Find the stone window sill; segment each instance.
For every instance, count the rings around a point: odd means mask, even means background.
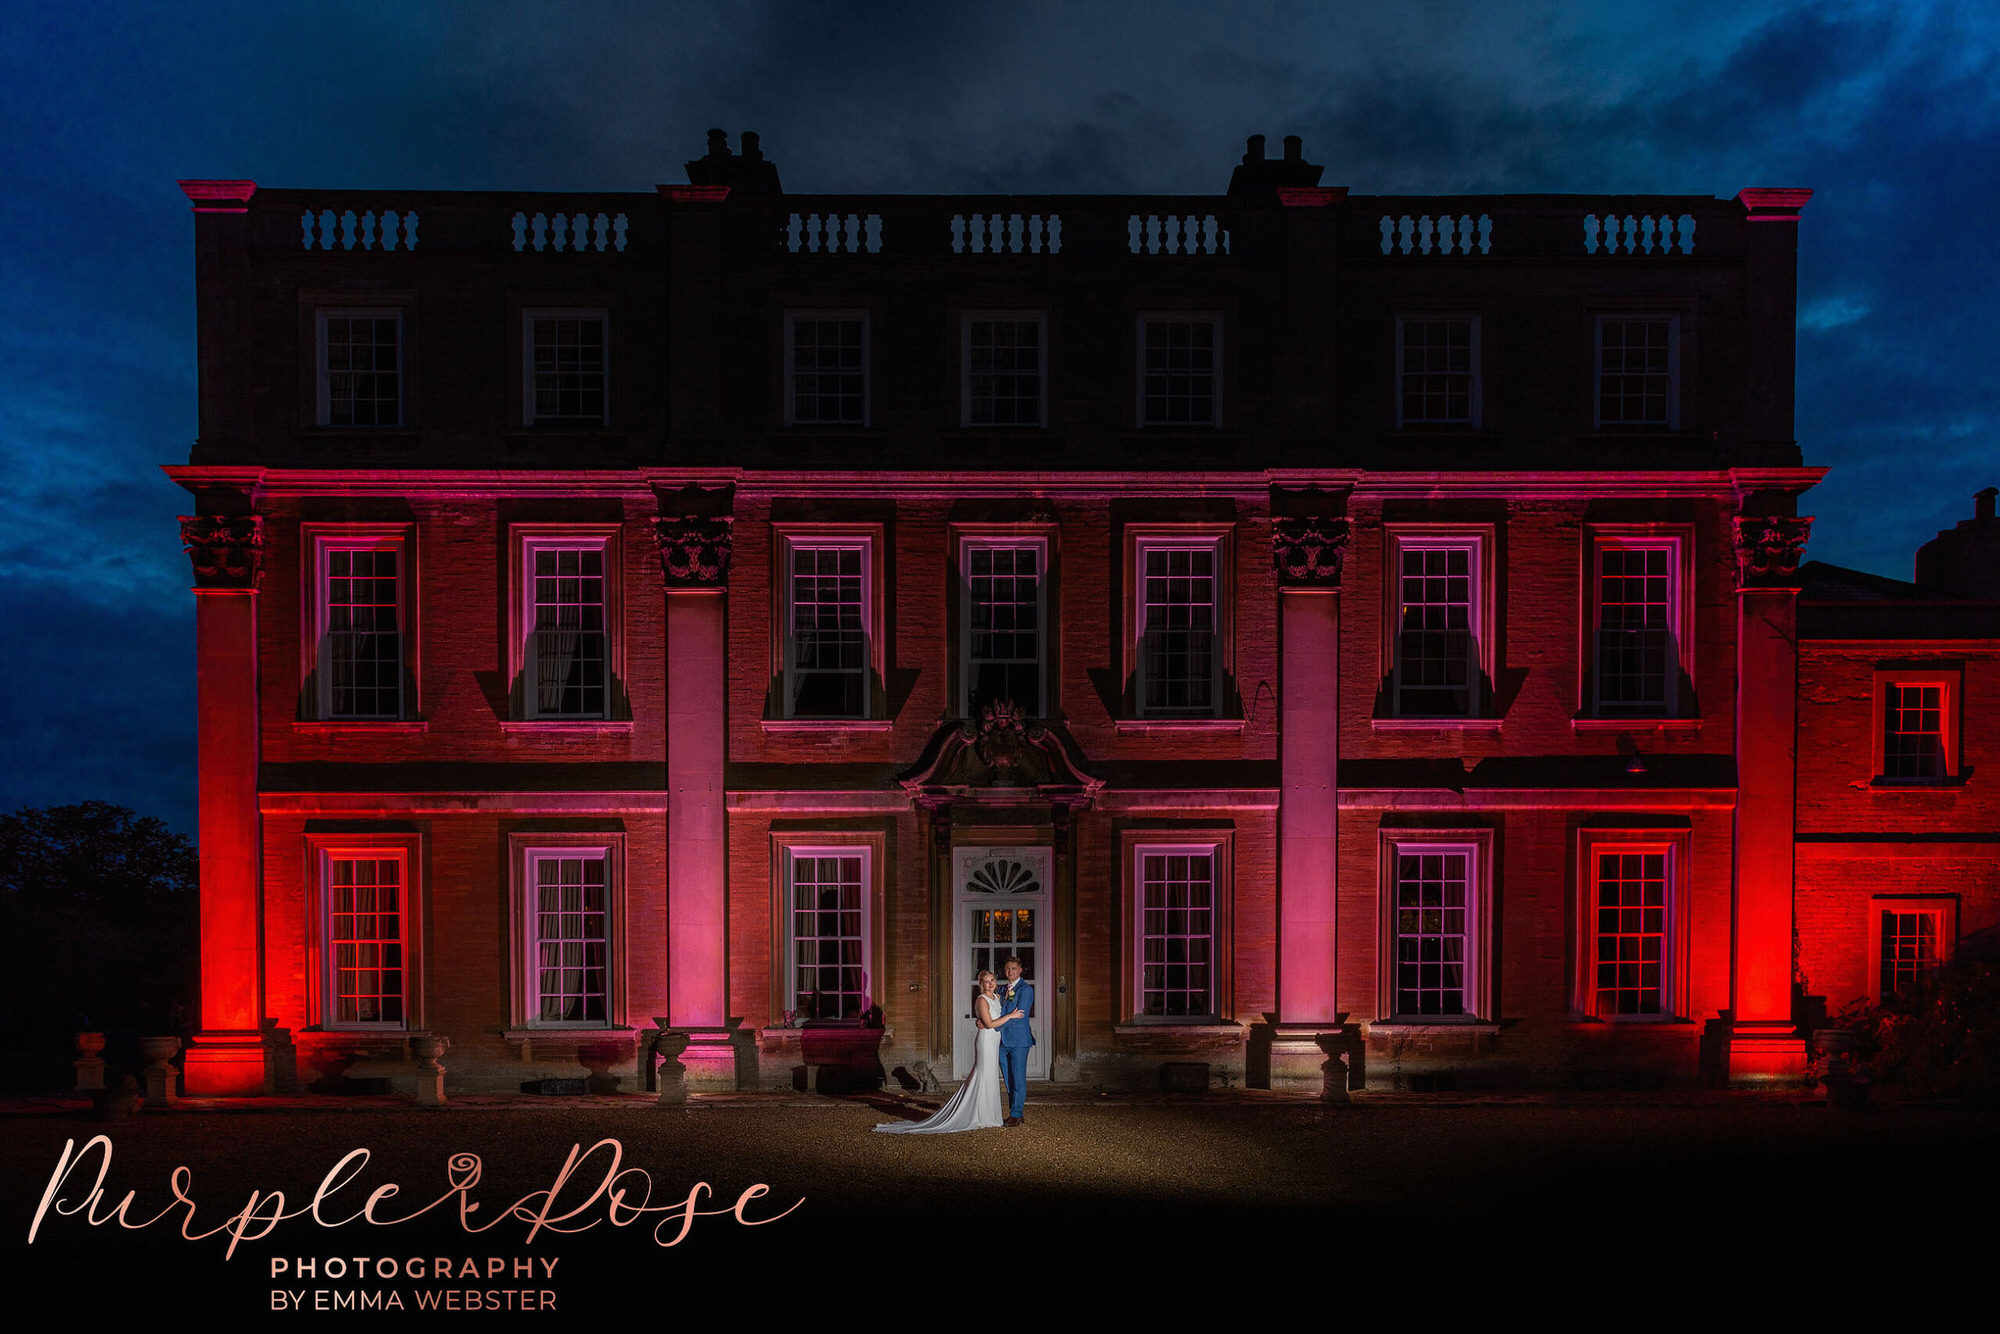
[[[759,722],[763,731],[770,733],[830,733],[853,732],[887,732],[893,729],[893,721],[884,719],[764,719]]]
[[[1120,735],[1134,735],[1241,734],[1244,729],[1244,720],[1240,718],[1134,718],[1114,720],[1115,731]]]
[[[500,723],[502,733],[516,735],[567,735],[582,736],[630,734],[634,724],[629,720],[600,720],[534,719],[530,720],[507,720]]]
[[[1240,1023],[1231,1022],[1191,1023],[1160,1023],[1128,1022],[1114,1025],[1113,1032],[1116,1037],[1125,1040],[1137,1038],[1160,1038],[1180,1040],[1201,1039],[1243,1041],[1247,1035],[1247,1027]]]
[[[402,734],[416,734],[428,732],[428,720],[392,720],[343,719],[339,720],[299,720],[292,723],[294,733],[335,735],[344,734],[369,735]]]
[[[1371,730],[1378,731],[1499,731],[1503,720],[1499,718],[1427,718],[1375,717],[1370,719]]]
[[[1586,733],[1653,732],[1658,733],[1699,731],[1704,724],[1701,718],[1634,717],[1626,718],[1592,716],[1572,718],[1571,725],[1574,732]]]
[[[1500,1033],[1502,1025],[1494,1021],[1470,1020],[1462,1022],[1438,1022],[1381,1020],[1368,1024],[1367,1031],[1371,1034],[1379,1033],[1394,1037],[1430,1037],[1460,1035],[1487,1035]]]

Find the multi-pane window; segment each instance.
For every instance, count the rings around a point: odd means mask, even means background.
[[[1413,845],[1396,849],[1394,879],[1392,1013],[1400,1017],[1461,1017],[1474,1012],[1471,994],[1473,881],[1473,853],[1470,849]]]
[[[394,310],[329,309],[319,312],[319,333],[321,353],[318,424],[333,427],[395,427],[402,423],[401,313]]]
[[[324,1013],[328,1025],[402,1027],[405,1023],[405,944],[406,908],[403,857],[332,854],[323,861],[327,979]]]
[[[1136,1015],[1148,1017],[1199,1018],[1216,1014],[1214,965],[1216,948],[1217,856],[1215,847],[1140,847],[1136,849],[1138,940]]]
[[[608,716],[610,664],[607,609],[606,550],[602,542],[574,545],[538,541],[528,546],[530,630],[523,663],[534,718],[603,718]]]
[[[1659,1016],[1668,1013],[1667,981],[1669,873],[1669,853],[1664,849],[1596,850],[1588,860],[1593,872],[1588,891],[1591,905],[1593,1013],[1600,1017]]]
[[[322,539],[317,546],[316,643],[312,659],[317,678],[318,713],[322,719],[391,720],[403,717],[404,662],[403,601],[405,547],[399,538],[356,541]]]
[[[964,325],[964,421],[967,426],[1038,426],[1043,423],[1046,360],[1045,323],[1041,316],[978,315],[967,315]]]
[[[861,1020],[870,1008],[866,937],[867,855],[863,850],[792,849],[789,853],[791,980],[788,992],[792,1010],[806,1018],[824,1020]]]
[[[1478,322],[1470,317],[1405,317],[1399,320],[1398,362],[1399,418],[1402,425],[1478,425]]]
[[[1679,668],[1678,546],[1672,539],[1648,542],[1604,541],[1595,546],[1595,634],[1593,658],[1594,696],[1599,712],[1609,714],[1670,714],[1678,694]]]
[[[1945,685],[1939,682],[1906,683],[1891,681],[1884,686],[1883,715],[1883,777],[1890,780],[1936,782],[1946,778],[1945,727]]]
[[[1011,543],[968,540],[963,550],[965,635],[964,640],[965,716],[975,718],[986,705],[1009,700],[1030,716],[1043,716],[1045,547],[1042,543]]]
[[[1218,640],[1221,543],[1211,538],[1197,542],[1142,540],[1138,546],[1138,604],[1139,704],[1144,713],[1215,714],[1220,704],[1221,666]]]
[[[868,422],[868,325],[865,315],[853,313],[795,313],[787,317],[787,424],[810,425],[866,426]]]
[[[1140,364],[1139,421],[1142,426],[1214,426],[1219,422],[1220,348],[1220,321],[1213,317],[1147,316],[1140,320]]]
[[[530,952],[533,995],[530,1016],[535,1022],[589,1025],[608,1023],[610,982],[609,967],[610,857],[600,849],[528,852]]]
[[[1941,962],[1942,952],[1940,939],[1943,914],[1935,909],[1903,910],[1885,907],[1880,913],[1879,996],[1883,1001],[1912,990],[1929,977]]]
[[[607,420],[607,320],[602,311],[536,311],[525,315],[524,417],[527,424],[546,423],[601,424]]]
[[[1623,317],[1604,316],[1598,322],[1597,424],[1602,427],[1643,427],[1672,428],[1678,425],[1679,348],[1677,316]]]
[[[1423,540],[1404,538],[1395,543],[1397,609],[1394,651],[1394,704],[1399,717],[1471,717],[1477,715],[1480,682],[1481,552],[1478,540]]]
[[[787,544],[785,680],[788,716],[798,718],[866,718],[869,712],[870,682],[869,610],[868,605],[870,552],[865,543],[822,544],[798,541]]]

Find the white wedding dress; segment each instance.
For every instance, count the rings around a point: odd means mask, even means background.
[[[1004,1118],[999,1062],[1000,1034],[998,1028],[978,1028],[976,1032],[975,1057],[971,1072],[949,1101],[930,1117],[920,1122],[891,1122],[874,1125],[873,1130],[884,1133],[939,1134],[1002,1127]],[[975,1001],[975,1005],[989,1005],[988,998],[982,996]],[[992,1011],[990,1005],[986,1013],[990,1021]]]

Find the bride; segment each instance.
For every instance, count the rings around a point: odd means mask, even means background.
[[[994,973],[982,969],[977,976],[980,994],[975,1001],[974,1017],[977,1027],[975,1058],[970,1074],[948,1102],[922,1122],[892,1122],[874,1125],[873,1130],[886,1133],[941,1134],[1003,1126],[1004,1108],[1000,1087],[999,1052],[1001,1026],[1026,1017],[1019,1009],[995,1018],[1000,1005]]]

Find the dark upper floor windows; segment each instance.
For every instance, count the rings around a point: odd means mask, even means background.
[[[795,311],[787,314],[785,332],[785,419],[787,425],[866,427],[870,421],[869,323],[867,313],[846,311]]]
[[[528,310],[523,317],[523,425],[603,425],[609,421],[608,320],[603,310]]]
[[[321,309],[317,314],[318,363],[316,424],[338,428],[369,428],[402,426],[404,385],[402,312],[398,309],[338,308]]]
[[[1221,319],[1215,315],[1171,313],[1142,315],[1139,320],[1138,339],[1139,371],[1137,421],[1141,427],[1212,427],[1220,424],[1221,361]]]
[[[1680,424],[1680,319],[1672,315],[1603,315],[1597,321],[1595,396],[1595,423],[1601,429],[1678,429]]]
[[[972,312],[963,317],[961,335],[961,421],[967,427],[1038,427],[1046,424],[1046,390],[1047,372],[1046,317],[1038,312]]]
[[[1474,316],[1448,315],[1409,315],[1397,320],[1397,380],[1398,424],[1402,426],[1449,426],[1476,427],[1481,425],[1479,320]]]

